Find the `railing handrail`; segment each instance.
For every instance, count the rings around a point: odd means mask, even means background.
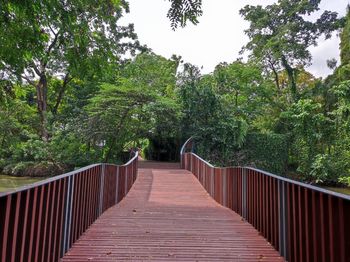
[[[138,157],[138,151],[135,151],[135,155],[126,163],[122,165],[111,164],[107,163],[97,163],[86,166],[66,173],[56,176],[47,178],[43,180],[27,185],[22,186],[11,191],[1,192],[0,193],[0,198],[9,195],[24,191],[40,186],[44,185],[63,178],[75,175],[76,174],[100,165],[119,166],[126,166],[128,165]]]
[[[209,166],[213,168],[219,168],[221,167],[217,167],[205,160],[201,157],[199,156],[195,153],[191,152],[186,152],[193,155],[200,159],[202,161]],[[228,167],[223,167],[226,168],[230,168]]]
[[[265,175],[278,179],[282,181],[287,182],[310,189],[326,194],[327,194],[347,200],[350,200],[350,196],[345,194],[325,189],[315,186],[301,182],[291,179],[276,175],[269,172],[252,167],[247,166],[243,166],[242,167],[243,168],[259,172]],[[186,152],[195,156],[204,162],[211,167],[216,168],[222,168],[226,169],[231,168],[236,168],[241,167],[241,166],[237,166],[219,167],[213,165],[199,156],[195,153],[191,152]],[[185,143],[183,147],[188,144],[193,137],[190,137]],[[187,153],[181,151],[181,154]]]
[[[180,153],[180,155],[183,155],[185,152],[186,147],[189,142],[193,139],[192,135],[191,137],[187,139],[181,148]]]
[[[138,158],[139,154],[139,153],[137,150],[132,152],[136,154],[129,160],[129,161],[122,165],[120,166],[127,166],[128,165],[137,158]],[[112,165],[114,165],[113,163]],[[118,166],[117,164],[116,166]]]

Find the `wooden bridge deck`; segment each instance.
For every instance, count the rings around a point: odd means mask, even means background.
[[[283,261],[276,250],[249,224],[238,215],[217,203],[210,197],[197,180],[190,172],[180,169],[177,164],[170,164],[146,162],[140,162],[138,178],[126,198],[116,206],[109,209],[87,230],[62,259],[62,261],[157,261],[249,261]]]

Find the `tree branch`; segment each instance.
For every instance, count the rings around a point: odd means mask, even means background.
[[[25,80],[31,85],[35,87],[36,85],[34,81],[27,76],[22,74],[17,73],[15,70],[11,69],[3,63],[2,63],[4,67],[5,70],[11,73],[16,76],[20,76],[21,78]]]
[[[69,76],[69,73],[67,73],[64,78],[63,83],[60,90],[59,89],[59,94],[58,94],[56,102],[52,110],[52,113],[54,116],[57,115],[57,112],[60,105],[63,99],[63,96],[66,90],[66,88],[68,84],[73,78]]]
[[[20,75],[22,79],[23,78],[25,80],[31,85],[35,87],[36,86],[35,82],[28,77],[24,75]]]
[[[59,30],[57,33],[55,32],[54,31],[51,27],[52,26],[49,26],[50,30],[54,36],[54,38],[51,43],[48,47],[47,52],[46,50],[46,55],[49,56],[52,50],[56,44],[58,40],[59,32]],[[42,67],[44,67],[45,68],[47,64],[48,58],[47,61],[43,63],[42,61]]]
[[[278,73],[275,67],[273,61],[272,63],[271,59],[269,55],[267,60],[273,72],[275,77],[275,81],[278,92],[280,92],[280,88],[279,79]]]
[[[32,61],[31,65],[33,68],[36,74],[40,77],[42,74],[42,72],[38,69],[37,65],[33,62]]]

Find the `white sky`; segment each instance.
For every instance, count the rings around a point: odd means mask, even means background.
[[[130,13],[123,18],[123,23],[134,23],[136,32],[141,43],[146,45],[156,53],[170,59],[172,54],[181,55],[184,61],[203,67],[202,72],[207,73],[212,72],[217,64],[221,62],[231,62],[237,59],[242,46],[248,42],[248,38],[245,36],[244,31],[249,25],[239,14],[239,10],[247,4],[254,5],[266,5],[277,1],[271,0],[203,0],[203,16],[199,18],[200,23],[195,27],[190,23],[184,28],[178,28],[175,32],[171,30],[170,23],[166,15],[170,5],[169,0],[129,0],[130,8]],[[326,64],[326,59],[335,58],[339,59],[339,38],[335,36],[330,40],[325,41],[322,39],[319,40],[319,46],[310,48],[313,58],[312,66],[307,69],[317,77],[324,77],[331,73]],[[350,0],[322,0],[320,6],[321,10],[329,10],[338,12],[341,16],[345,16],[346,7]]]

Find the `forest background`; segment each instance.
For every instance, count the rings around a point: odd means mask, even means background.
[[[159,56],[138,41],[133,25],[120,25],[120,19],[129,9],[127,1],[47,1],[41,2],[1,1],[0,18],[0,172],[18,176],[51,176],[96,162],[120,163],[126,159],[131,148],[141,148],[143,156],[149,159],[177,161],[181,144],[192,135],[195,140],[195,152],[216,165],[248,165],[310,183],[333,185],[350,185],[350,14],[340,18],[336,12],[325,11],[313,22],[306,20],[306,16],[318,11],[319,0],[280,0],[268,6],[246,6],[239,13],[250,25],[246,31],[249,41],[241,50],[249,56],[248,61],[238,60],[232,63],[219,63],[211,74],[203,74],[197,66],[184,62],[180,56],[174,55],[169,59]],[[334,32],[340,34],[341,61],[339,66],[334,58],[327,62],[334,73],[324,79],[315,77],[305,69],[313,58],[307,48],[316,45],[319,38],[330,38]],[[168,15],[173,30],[190,22],[196,24],[201,13],[201,0],[173,0]]]

